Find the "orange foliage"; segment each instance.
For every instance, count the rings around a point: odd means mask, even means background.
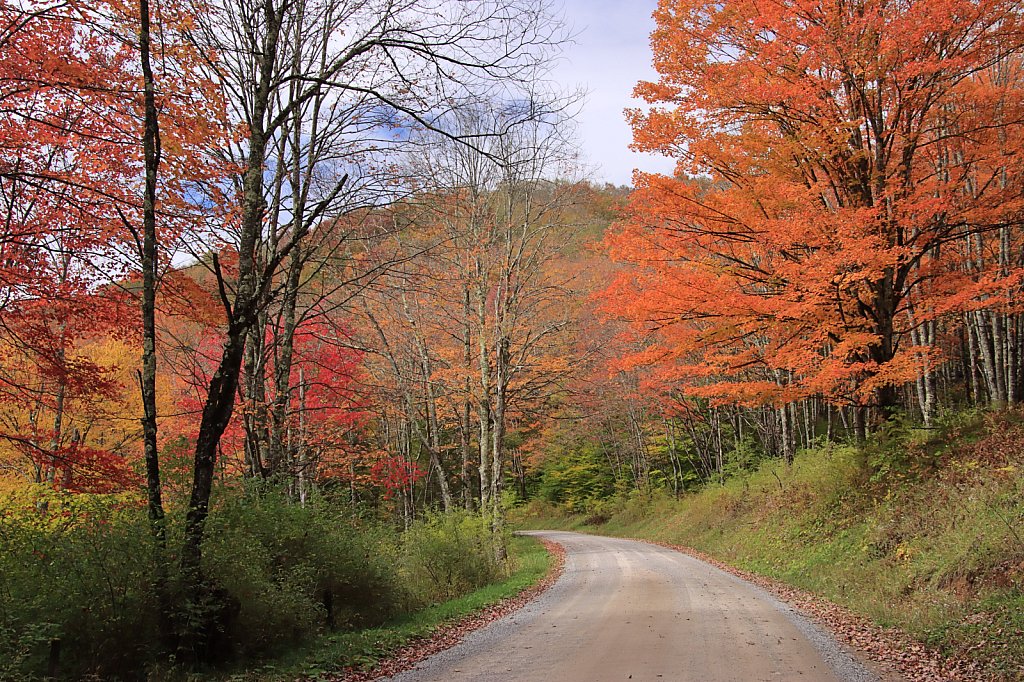
[[[646,338],[645,348],[630,355],[630,364],[658,364],[666,382],[681,382],[698,394],[728,396],[749,403],[793,400],[813,393],[890,408],[896,401],[893,387],[911,379],[927,351],[915,353],[908,335],[915,324],[982,306],[1006,306],[1023,273],[1019,265],[992,257],[1000,250],[992,235],[1019,246],[1024,215],[1024,171],[1018,149],[1023,139],[1024,29],[1019,4],[1005,0],[877,2],[718,0],[661,0],[651,40],[660,81],[639,84],[635,92],[657,106],[648,113],[629,111],[636,149],[676,156],[678,178],[638,173],[629,220],[604,242],[614,258],[631,265],[603,295],[606,312],[633,321],[633,334]]]

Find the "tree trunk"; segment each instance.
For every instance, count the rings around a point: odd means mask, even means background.
[[[294,366],[294,349],[295,335],[298,327],[296,309],[303,262],[302,248],[294,247],[290,255],[290,262],[281,302],[282,324],[277,340],[274,368],[274,397],[271,414],[270,444],[269,449],[272,461],[283,462],[287,460],[284,436],[289,420],[289,408],[291,401],[291,378]]]
[[[249,122],[249,151],[246,170],[244,174],[236,291],[233,303],[226,301],[226,285],[216,257],[214,261],[224,306],[229,321],[220,361],[207,389],[195,451],[193,483],[184,530],[184,540],[181,555],[181,566],[194,591],[198,589],[202,579],[201,570],[202,546],[220,439],[231,418],[244,356],[246,335],[256,320],[259,309],[260,288],[257,284],[256,249],[261,234],[265,207],[263,181],[267,139],[263,126],[268,107],[284,8],[276,10],[268,3],[265,10],[266,26],[265,52],[259,61],[259,81],[252,106],[253,114]]]
[[[475,293],[478,321],[478,343],[480,382],[477,403],[479,426],[479,469],[480,475],[481,509],[486,515],[490,513],[492,486],[490,471],[492,465],[490,455],[491,435],[490,431],[491,413],[490,393],[491,389],[490,362],[485,334],[486,326],[486,295],[482,283],[478,282]]]
[[[496,345],[495,354],[495,396],[493,412],[492,439],[491,453],[492,457],[491,478],[492,529],[494,536],[494,547],[496,559],[501,563],[507,558],[503,535],[505,522],[502,496],[504,489],[504,464],[503,459],[506,422],[506,404],[509,363],[509,339],[501,338]]]
[[[269,451],[269,435],[267,413],[267,398],[264,377],[264,342],[267,320],[265,315],[259,315],[259,322],[251,327],[248,332],[243,373],[245,378],[243,399],[247,402],[250,408],[242,414],[246,433],[245,446],[252,473],[263,478],[268,478],[280,473],[281,461],[275,461],[273,453]]]
[[[306,445],[307,433],[306,388],[303,370],[300,366],[298,374],[299,408],[299,425],[296,449],[297,475],[300,505],[305,506],[315,478],[313,474],[311,461],[308,455],[308,449]]]
[[[965,341],[966,346],[965,350],[970,379],[970,383],[973,399],[975,406],[980,405],[982,400],[981,395],[981,381],[979,380],[980,372],[978,365],[978,353],[975,352],[978,346],[975,329],[973,322],[973,314],[968,313],[965,317],[966,336]]]
[[[419,360],[425,402],[427,411],[427,442],[432,464],[438,477],[439,486],[442,496],[443,509],[446,514],[451,512],[453,508],[453,502],[448,481],[448,476],[440,457],[440,431],[437,414],[436,399],[432,377],[432,368],[425,340],[410,312],[406,293],[402,291],[403,306],[408,325],[412,329]],[[409,419],[415,419],[415,415],[410,412]]]
[[[858,404],[853,406],[853,415],[855,438],[855,442],[859,445],[863,445],[866,441],[866,407]]]
[[[975,336],[980,353],[982,375],[985,381],[987,391],[989,398],[990,405],[998,409],[1004,405],[1004,394],[1000,393],[998,376],[1000,372],[996,360],[993,344],[992,333],[988,326],[986,313],[982,311],[976,311],[971,316],[974,323]]]
[[[826,417],[827,421],[826,438],[826,442],[830,443],[833,442],[833,428],[834,424],[833,407],[830,402],[826,404]]]
[[[155,570],[154,585],[158,607],[157,621],[161,639],[170,645],[171,633],[169,617],[171,605],[167,584],[168,576],[165,513],[162,503],[162,488],[158,444],[158,416],[156,399],[157,357],[156,345],[157,341],[155,312],[159,258],[156,219],[156,193],[161,151],[158,113],[155,101],[155,84],[151,64],[150,9],[148,0],[140,0],[140,21],[139,44],[144,87],[144,115],[143,152],[146,178],[143,201],[143,233],[141,258],[143,281],[141,308],[143,332],[142,368],[139,376],[143,410],[142,422],[144,458],[146,470],[147,503],[150,528],[154,543]]]
[[[472,361],[472,333],[470,321],[472,312],[471,308],[470,291],[467,285],[463,291],[464,298],[463,367],[465,375],[463,383],[464,398],[461,407],[461,416],[460,441],[462,457],[463,503],[466,510],[472,512],[474,507],[473,487],[471,483],[472,477],[472,458],[470,433],[471,427],[471,403],[472,387],[471,383]]]

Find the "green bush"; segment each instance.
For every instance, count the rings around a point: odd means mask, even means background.
[[[75,678],[84,674],[128,678],[133,670],[142,669],[158,644],[157,609],[149,587],[153,579],[152,547],[143,515],[127,500],[111,496],[61,495],[50,492],[41,497],[23,496],[10,501],[0,509],[0,627],[4,634],[0,648],[0,674],[5,679],[30,679],[47,675],[52,643],[59,639],[59,670]],[[45,500],[46,510],[38,508]]]
[[[457,512],[446,515],[434,515],[416,524],[405,533],[403,567],[407,575],[407,584],[413,599],[420,604],[443,602],[494,582],[504,577],[507,567],[496,560],[495,542],[507,543],[508,539],[503,537],[495,539],[484,518],[465,512]]]
[[[394,568],[397,557],[396,537],[388,530],[357,525],[328,506],[300,506],[288,503],[282,495],[271,493],[262,496],[244,497],[232,501],[211,517],[204,559],[206,572],[231,599],[230,632],[223,643],[236,657],[253,658],[326,629],[341,630],[379,624],[405,607],[405,600]]]
[[[200,590],[185,589],[173,554],[157,555],[144,509],[137,498],[43,493],[6,499],[0,507],[0,680],[27,680],[49,677],[52,642],[59,640],[59,678],[144,679],[161,668],[255,661],[325,631],[375,625],[406,609],[410,600],[398,577],[398,540],[393,530],[355,525],[344,513],[325,504],[299,507],[275,492],[246,496],[225,494],[208,519]],[[162,615],[155,585],[162,565],[170,598],[168,612]],[[168,519],[167,544],[172,551],[181,544],[181,524],[176,516]],[[169,624],[167,633],[160,632],[161,622]]]

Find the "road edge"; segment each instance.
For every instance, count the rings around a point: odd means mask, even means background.
[[[377,662],[372,669],[354,671],[329,678],[332,682],[371,682],[392,677],[414,668],[429,657],[458,645],[469,635],[521,609],[538,598],[558,581],[564,572],[566,553],[565,549],[560,543],[537,537],[552,559],[552,564],[547,574],[531,586],[521,591],[515,596],[502,599],[486,607],[439,626],[430,636],[416,640]]]

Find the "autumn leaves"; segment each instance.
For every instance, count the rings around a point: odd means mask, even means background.
[[[997,374],[1018,385],[1019,370],[1005,351],[1006,327],[1016,329],[1015,297],[1021,273],[1022,180],[1019,153],[1022,129],[1021,71],[1024,28],[1017,3],[988,0],[968,2],[797,2],[664,0],[655,15],[659,27],[651,37],[660,81],[638,85],[637,93],[656,106],[648,113],[630,112],[637,148],[678,157],[678,178],[641,175],[629,222],[608,240],[614,258],[634,264],[609,292],[607,308],[632,320],[638,333],[649,333],[668,371],[699,395],[749,404],[786,402],[818,394],[836,403],[878,407],[884,414],[900,404],[899,386],[925,378],[970,334],[971,355],[1003,353],[980,392],[995,401],[1001,396]],[[920,390],[926,420],[935,408]]]

